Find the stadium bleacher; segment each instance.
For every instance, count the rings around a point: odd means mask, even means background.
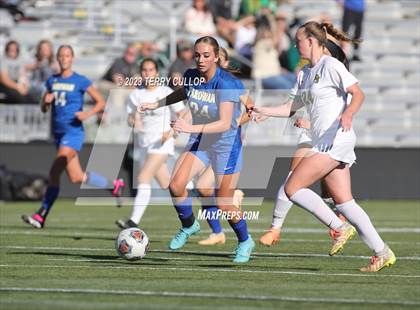
[[[417,1],[368,0],[361,48],[362,62],[352,63],[351,69],[358,78],[367,96],[362,110],[355,119],[355,124],[359,146],[420,147],[420,94],[419,89],[420,7]],[[71,1],[60,1],[38,0],[24,6],[25,13],[39,21],[23,21],[11,27],[9,37],[18,39],[24,51],[32,51],[39,39],[50,38],[56,46],[63,43],[69,43],[74,46],[77,57],[74,69],[94,80],[98,80],[103,74],[114,58],[121,55],[126,43],[147,40],[151,40],[165,48],[183,36],[182,21],[185,11],[190,5],[190,1],[178,0],[151,1],[145,0],[140,2],[127,0]],[[334,1],[305,0],[292,2],[294,14],[304,20],[327,11],[335,25],[340,25],[341,11]],[[287,138],[278,139],[279,122],[268,122],[262,126],[249,126],[248,135],[257,137],[264,131],[264,140],[249,139],[249,143],[268,144],[294,144],[295,140]],[[259,84],[252,80],[246,80],[245,85],[254,91]],[[278,104],[270,99],[260,103]],[[3,133],[0,141],[5,141]]]

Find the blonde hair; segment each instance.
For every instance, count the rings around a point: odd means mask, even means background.
[[[362,40],[355,39],[351,39],[343,32],[337,29],[330,23],[320,23],[313,21],[310,21],[299,27],[299,28],[303,28],[305,33],[308,37],[312,37],[318,40],[318,41],[321,46],[325,46],[327,39],[327,33],[333,37],[337,40],[347,42],[360,43]]]

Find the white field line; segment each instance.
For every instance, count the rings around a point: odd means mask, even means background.
[[[420,234],[420,227],[379,227],[376,231],[383,233],[413,233]],[[319,233],[324,234],[329,231],[325,228],[283,228],[281,232],[288,233]],[[50,232],[47,230],[34,230],[34,229],[26,231],[14,230],[4,230],[0,228],[0,234],[6,234],[9,232],[19,232],[23,234],[47,234]],[[91,225],[87,225],[85,226],[66,226],[61,228],[66,229],[72,229],[73,231],[78,229],[91,228]],[[266,229],[255,229],[251,228],[247,231],[255,233],[262,233],[266,231]],[[161,232],[171,232],[177,230],[176,229],[162,229]],[[211,229],[202,229],[201,232],[204,233],[211,233]],[[234,231],[228,230],[224,232],[232,235]]]
[[[30,288],[8,287],[0,287],[0,291],[13,292],[27,292],[50,293],[82,294],[107,295],[151,296],[166,297],[178,297],[201,298],[243,300],[266,301],[300,302],[330,303],[349,304],[370,304],[393,305],[404,305],[415,306],[420,305],[420,302],[408,300],[384,300],[362,299],[329,298],[320,298],[291,296],[276,296],[254,295],[246,295],[226,294],[210,293],[163,291],[142,291],[120,290],[90,289],[53,288]]]
[[[74,238],[93,237],[112,238],[116,238],[118,231],[114,233],[95,233],[73,232],[59,232],[32,230],[27,231],[17,230],[0,230],[0,235],[29,235],[52,236],[56,236]],[[331,243],[331,240],[309,239],[303,239],[285,238],[280,239],[282,242],[301,243]],[[420,245],[420,242],[396,241],[387,241],[387,244],[399,244],[416,245]],[[173,237],[173,234],[159,234],[159,236],[165,238],[169,238]],[[357,240],[352,240],[351,243],[363,243],[363,241]],[[237,238],[227,236],[226,239],[229,240],[237,240]],[[233,235],[233,232],[225,231],[225,234]],[[287,232],[287,230],[283,230],[283,231]],[[323,232],[326,233],[326,231]]]
[[[212,268],[196,268],[192,267],[188,268],[184,267],[167,267],[163,266],[159,267],[152,267],[140,264],[133,264],[129,266],[103,266],[81,265],[33,265],[11,264],[0,264],[0,268],[18,268],[22,269],[24,268],[47,269],[51,268],[64,269],[105,269],[103,270],[112,269],[129,269],[161,271],[163,270],[174,271],[206,272],[211,272],[246,273],[278,274],[293,275],[300,275],[320,277],[332,276],[333,277],[351,277],[396,278],[420,278],[420,275],[377,274],[379,273],[372,274],[358,273],[351,274],[347,273],[336,273],[314,272],[281,271],[277,270],[256,270],[244,269]]]
[[[115,248],[96,248],[74,247],[42,247],[20,246],[0,246],[0,249],[6,249],[29,250],[41,250],[54,251],[58,250],[79,251],[102,251],[106,252],[115,251]],[[307,253],[286,253],[254,252],[253,257],[275,258],[282,257],[331,257],[327,254]],[[204,255],[208,254],[225,255],[233,255],[233,252],[223,251],[193,251],[183,250],[179,251],[165,250],[149,250],[150,253],[159,253],[182,254],[200,254]],[[339,258],[360,259],[370,259],[370,256],[344,255],[338,255],[333,258],[335,259]],[[420,260],[420,255],[416,256],[397,256],[397,259],[402,260]],[[171,257],[167,257],[167,259],[171,259]]]

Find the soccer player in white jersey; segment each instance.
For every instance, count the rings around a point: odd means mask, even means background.
[[[284,191],[284,185],[291,173],[299,163],[304,156],[312,149],[312,141],[309,130],[310,128],[310,123],[306,116],[303,118],[296,118],[294,125],[301,129],[296,149],[291,160],[289,173],[278,191],[273,211],[271,227],[260,237],[260,243],[267,246],[271,246],[279,242],[281,229],[288,213],[293,204],[288,198]],[[336,42],[334,37],[328,35],[324,50],[325,54],[333,57],[341,61],[348,70],[349,68],[349,63],[344,52]],[[321,179],[321,195],[325,203],[338,215],[340,219],[345,220],[345,217],[339,213],[335,206],[335,203],[331,197],[326,183]],[[298,84],[296,84],[290,92],[288,100],[292,100],[296,97]],[[256,118],[257,123],[265,120],[268,116],[260,116]],[[329,231],[331,238],[335,235],[334,230]]]
[[[364,95],[359,86],[358,81],[345,67],[340,61],[323,53],[324,46],[327,39],[327,33],[340,40],[346,36],[327,23],[319,23],[311,21],[306,23],[297,30],[296,37],[296,44],[301,57],[309,60],[310,64],[304,67],[298,75],[298,93],[299,99],[285,105],[269,108],[257,109],[256,112],[272,116],[289,117],[292,111],[301,106],[305,106],[308,112],[311,124],[310,132],[312,141],[312,149],[300,162],[293,171],[286,182],[284,189],[286,196],[293,202],[311,213],[327,226],[337,232],[329,255],[336,255],[355,232],[355,226],[361,238],[374,253],[368,266],[359,269],[363,272],[375,272],[394,264],[396,259],[389,246],[384,243],[371,222],[369,217],[353,198],[351,191],[351,181],[349,168],[354,162],[356,158],[354,151],[356,136],[352,127],[352,119],[363,103]],[[352,225],[342,221],[335,214],[316,193],[307,187],[323,178],[327,184],[338,209],[348,220]],[[352,99],[347,106],[347,94],[352,94]]]
[[[154,177],[162,189],[167,189],[170,181],[170,174],[167,164],[168,156],[174,156],[174,138],[170,127],[171,117],[171,112],[180,117],[185,108],[182,101],[167,107],[153,111],[147,111],[143,114],[136,113],[137,109],[142,103],[149,102],[154,102],[172,93],[172,89],[166,86],[158,85],[157,80],[159,75],[157,63],[153,59],[147,58],[142,61],[140,68],[143,87],[135,89],[130,95],[127,107],[129,125],[134,126],[136,143],[134,158],[139,161],[141,168],[137,178],[138,184],[137,193],[130,219],[126,220],[117,220],[116,224],[121,228],[137,227],[150,201],[151,195],[151,183]]]

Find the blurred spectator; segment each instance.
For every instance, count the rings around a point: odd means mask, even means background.
[[[276,0],[242,0],[241,4],[240,13],[243,16],[255,15],[254,16],[261,14],[265,14],[267,12],[272,12],[270,13],[276,12],[277,8],[278,1]]]
[[[0,0],[0,9],[4,9],[8,11],[9,13],[13,18],[15,22],[18,22],[24,18],[24,13],[19,7],[19,2],[21,1],[13,0]]]
[[[138,54],[138,48],[133,44],[129,44],[125,50],[123,57],[116,59],[112,64],[105,74],[102,79],[115,84],[119,84],[121,77],[124,79],[127,77],[132,77],[136,75],[138,71],[138,67],[136,63]]]
[[[169,70],[168,75],[171,79],[171,86],[173,87],[177,85],[181,85],[179,80],[182,78],[184,73],[187,69],[195,67],[195,62],[193,59],[193,47],[190,42],[185,40],[178,41],[177,50],[177,58],[170,66]]]
[[[45,89],[45,82],[50,76],[59,72],[59,68],[54,56],[53,48],[51,42],[48,40],[41,40],[38,44],[36,49],[35,60],[33,63],[26,65],[26,69],[30,74],[30,86],[29,93],[35,98],[39,101]]]
[[[141,63],[144,59],[149,58],[153,59],[158,64],[158,68],[162,73],[167,66],[168,62],[166,56],[161,53],[158,45],[151,41],[143,41],[140,46],[140,51],[137,60],[137,68],[138,66],[139,68]]]
[[[235,27],[236,33],[235,31],[235,36],[234,49],[241,55],[249,59],[253,58],[252,57],[252,51],[256,36],[257,32],[255,23],[257,19],[253,16],[247,16],[236,23]]]
[[[232,14],[232,10],[233,0],[211,0],[209,5],[218,34],[229,43],[233,47],[235,39],[234,34],[236,27],[236,23],[234,19]]]
[[[364,15],[365,7],[365,0],[336,0],[343,8],[342,27],[343,32],[348,33],[349,29],[352,25],[355,27],[354,34],[352,38],[354,40],[360,40],[362,33],[362,27]],[[359,52],[359,43],[354,43],[353,46],[354,47],[352,61],[362,61]],[[346,49],[345,45],[343,48]]]
[[[260,79],[262,83],[262,87],[266,89],[291,89],[296,81],[296,75],[293,73],[286,70],[282,69],[278,60],[279,56],[275,43],[273,32],[267,27],[259,27],[256,42],[254,49],[253,62],[253,70],[252,74],[254,79]]]
[[[214,36],[216,33],[216,27],[213,21],[212,15],[207,5],[206,0],[193,0],[192,7],[188,9],[184,17],[184,23],[186,31],[193,35],[200,36],[206,36],[204,35]]]
[[[16,41],[12,40],[5,45],[5,54],[3,58],[0,62],[0,92],[1,102],[12,104],[30,104],[37,103],[36,99],[29,95],[29,85],[23,62],[19,57],[19,45]]]

